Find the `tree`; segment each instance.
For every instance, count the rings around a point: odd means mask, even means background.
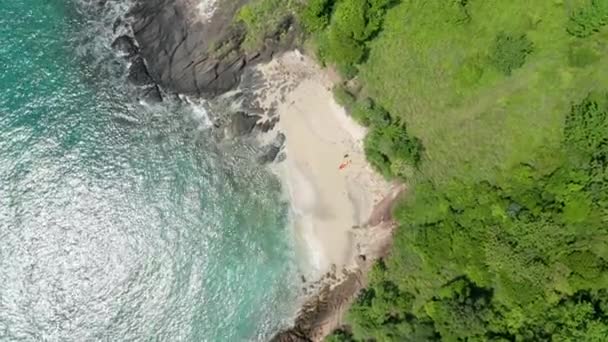
[[[316,33],[325,29],[329,24],[335,0],[310,0],[301,12],[300,15],[300,19],[306,29],[310,33]]]
[[[531,41],[530,42],[525,34],[517,35],[512,35],[504,33],[500,33],[496,38],[494,49],[491,59],[492,62],[495,67],[506,75],[510,75],[512,71],[524,65],[526,58],[533,50],[533,45]]]

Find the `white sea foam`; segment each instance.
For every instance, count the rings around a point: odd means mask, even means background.
[[[293,165],[287,165],[291,162],[287,159],[284,163],[270,165],[270,169],[282,182],[283,197],[290,204],[289,209],[289,224],[295,233],[297,253],[302,256],[298,258],[301,272],[305,274],[308,279],[317,279],[327,270],[327,256],[325,255],[323,245],[315,231],[314,224],[315,220],[314,213],[314,209],[317,200],[314,185],[298,168]],[[273,136],[272,132],[267,135]]]
[[[189,110],[190,115],[193,120],[199,124],[198,129],[203,130],[211,128],[213,124],[210,117],[206,101],[205,100],[192,98],[185,96],[180,96],[181,100],[188,104]]]
[[[211,19],[217,8],[217,0],[199,0],[199,5],[198,3],[197,8],[199,12],[199,17],[202,21],[206,21],[210,19]]]

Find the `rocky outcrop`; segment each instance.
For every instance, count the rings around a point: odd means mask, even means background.
[[[126,35],[122,35],[115,39],[111,46],[115,50],[120,54],[127,58],[132,58],[138,53],[138,49],[135,42],[133,38]]]
[[[288,48],[293,39],[286,39],[291,26],[291,18],[286,18],[286,22],[278,27],[277,31],[266,38],[261,46],[245,51],[242,45],[246,37],[245,27],[234,20],[235,15],[240,7],[250,0],[221,1],[211,17],[205,20],[197,14],[196,6],[189,0],[141,0],[130,12],[132,31],[139,46],[140,54],[145,60],[149,74],[156,83],[168,91],[189,95],[204,97],[212,97],[224,93],[238,85],[242,71],[246,66],[270,59],[274,53]]]
[[[320,341],[334,329],[342,324],[341,318],[351,302],[365,285],[365,274],[362,270],[353,271],[345,272],[343,279],[333,286],[327,284],[316,294],[305,303],[299,313],[292,327],[277,334],[271,339],[271,342],[307,342]]]
[[[356,234],[364,234],[358,237],[361,242],[365,241],[366,246],[357,245],[357,249],[360,253],[356,259],[356,267],[341,271],[344,276],[335,278],[335,274],[328,273],[320,282],[324,285],[310,298],[305,302],[298,314],[293,325],[289,328],[273,336],[270,342],[316,342],[321,341],[334,330],[346,328],[343,321],[343,317],[351,304],[368,284],[368,276],[373,266],[377,260],[386,258],[391,249],[393,241],[393,234],[397,225],[392,216],[392,212],[400,197],[404,195],[407,189],[404,185],[396,184],[384,198],[375,205],[366,227],[358,228]],[[326,282],[329,279],[337,279],[333,282]]]
[[[246,136],[252,133],[258,122],[259,117],[254,115],[250,115],[244,112],[238,112],[233,115],[230,125],[228,127],[229,132],[228,135],[232,137],[239,137]]]
[[[282,149],[283,150],[286,139],[286,135],[279,133],[271,143],[263,147],[263,152],[259,158],[259,163],[266,164],[274,162],[282,162],[284,158],[284,154],[281,154]]]
[[[144,100],[149,103],[155,103],[162,102],[163,98],[160,89],[149,73],[144,60],[139,54],[139,49],[135,41],[132,37],[123,34],[117,37],[113,42],[111,46],[120,56],[128,60],[130,64],[128,70],[127,79],[131,84],[135,86],[138,99]],[[120,19],[115,23],[114,32],[122,22]]]
[[[138,57],[133,60],[129,69],[128,76],[128,80],[133,84],[139,86],[144,86],[154,84],[154,80],[150,76],[144,61],[141,57]]]

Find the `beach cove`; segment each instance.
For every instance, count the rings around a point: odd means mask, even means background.
[[[363,145],[366,129],[357,124],[333,99],[332,88],[339,77],[329,69],[323,71],[315,61],[297,50],[298,30],[287,16],[277,23],[277,31],[270,31],[251,49],[249,33],[230,21],[241,15],[237,3],[221,4],[202,15],[192,9],[192,2],[179,1],[169,6],[162,0],[139,5],[134,8],[133,32],[140,54],[146,61],[147,71],[158,85],[194,97],[210,98],[209,102],[232,110],[236,115],[216,121],[217,128],[228,125],[226,136],[244,139],[253,138],[265,153],[261,159],[281,181],[283,194],[290,207],[289,228],[294,234],[301,273],[302,291],[295,317],[294,329],[274,337],[280,341],[298,335],[313,340],[320,340],[341,324],[341,319],[348,305],[365,285],[365,277],[375,260],[388,252],[394,226],[391,215],[394,204],[405,189],[402,185],[387,183],[366,161]],[[170,57],[165,51],[173,51]]]

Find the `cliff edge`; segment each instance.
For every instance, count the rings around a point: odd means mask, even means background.
[[[293,25],[293,18],[287,16],[261,40],[258,46],[245,48],[243,44],[247,35],[247,27],[237,19],[238,11],[252,0],[218,0],[213,9],[202,13],[191,0],[148,0],[137,2],[130,12],[129,17],[134,38],[139,48],[139,53],[144,60],[149,74],[154,81],[167,91],[182,94],[210,98],[226,92],[236,87],[239,83],[242,72],[248,66],[270,60],[274,54],[293,48],[296,34]]]

